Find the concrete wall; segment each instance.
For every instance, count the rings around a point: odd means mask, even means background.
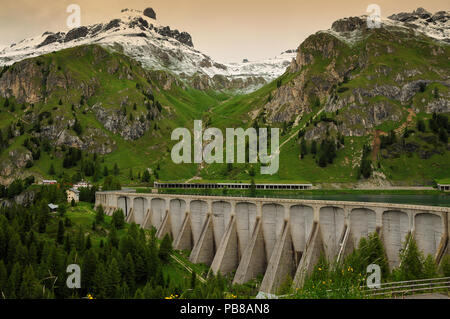
[[[139,198],[135,198],[133,203],[133,207],[135,222],[140,225],[142,225],[144,221],[147,211],[148,204],[147,199],[141,197]]]
[[[256,204],[247,202],[238,202],[235,207],[236,220],[238,237],[239,247],[239,255],[242,255],[251,237],[255,227],[256,221],[257,212],[257,208]]]
[[[383,212],[383,226],[382,235],[385,248],[389,263],[391,269],[398,266],[400,260],[399,257],[399,252],[405,245],[406,238],[411,229],[410,219],[407,213],[401,211],[393,210]]]
[[[234,283],[244,283],[259,275],[265,276],[260,290],[270,293],[277,292],[280,285],[287,276],[295,276],[294,281],[295,285],[301,285],[303,279],[312,269],[322,252],[331,261],[341,258],[358,246],[359,241],[375,231],[378,231],[384,244],[390,268],[396,267],[399,263],[399,251],[404,247],[407,234],[412,233],[418,245],[424,253],[433,255],[438,262],[444,253],[450,253],[448,248],[449,208],[399,204],[279,199],[222,197],[181,195],[145,194],[118,192],[97,192],[96,197],[96,206],[103,205],[106,213],[110,214],[119,207],[128,212],[127,220],[136,222],[143,227],[154,227],[158,230],[157,235],[161,237],[168,233],[172,235],[175,247],[182,249],[192,249],[191,260],[209,265],[214,273],[220,272],[224,274],[235,271]]]
[[[279,237],[280,237],[283,230],[284,223],[285,211],[284,206],[278,204],[274,204],[264,204],[262,208],[262,224],[264,240],[266,252],[267,262],[269,261],[271,255],[276,242]]]
[[[293,247],[295,264],[298,265],[306,249],[308,239],[311,235],[312,228],[314,220],[314,212],[313,208],[309,206],[299,205],[294,205],[290,207],[290,228]]]
[[[339,246],[344,230],[344,223],[345,217],[343,208],[328,206],[330,207],[322,207],[320,210],[319,220],[320,226],[320,231],[324,245],[325,255],[328,260],[331,261],[336,257],[339,251]]]
[[[437,215],[424,213],[420,213],[415,215],[415,238],[417,242],[419,249],[423,251],[425,255],[432,254],[430,255],[435,256],[438,250],[442,237],[444,233],[444,229],[443,218]]]
[[[200,237],[203,226],[206,220],[208,209],[208,205],[206,201],[197,200],[193,200],[190,204],[191,227],[192,229],[194,245],[198,242],[198,240]]]
[[[376,229],[376,214],[373,210],[365,208],[356,208],[351,211],[350,216],[351,235],[351,239],[353,247],[358,247],[359,243],[362,238],[367,238],[369,234],[375,233]]]
[[[175,238],[179,235],[181,227],[184,221],[185,215],[187,211],[186,208],[187,210],[186,202],[183,200],[177,199],[173,199],[171,200],[170,201],[169,212],[171,220],[171,225],[172,237]]]
[[[222,238],[225,233],[226,229],[230,222],[231,216],[231,203],[224,201],[218,201],[212,203],[212,218],[214,234],[214,238],[216,247],[219,246]]]
[[[151,210],[152,214],[151,219],[151,224],[157,229],[159,229],[162,224],[163,221],[166,214],[166,200],[164,199],[158,198],[155,198],[151,199]]]

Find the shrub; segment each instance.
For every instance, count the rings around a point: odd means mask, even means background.
[[[122,209],[118,209],[113,213],[112,220],[112,224],[115,229],[120,229],[124,227],[125,221],[125,216]]]

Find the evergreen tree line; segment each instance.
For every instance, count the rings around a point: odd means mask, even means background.
[[[173,262],[170,256],[172,252],[171,239],[167,234],[160,243],[155,236],[155,230],[148,233],[133,223],[125,231],[124,214],[120,209],[115,212],[110,223],[106,223],[102,207],[98,208],[92,229],[102,233],[107,232],[107,237],[96,243],[90,235],[86,235],[86,229],[73,223],[65,214],[65,207],[56,214],[51,214],[46,203],[49,199],[42,198],[29,209],[18,206],[0,209],[0,296],[7,299],[72,298],[84,298],[89,294],[97,299],[112,298],[223,298],[226,290],[238,292],[230,288],[230,281],[220,276],[213,276],[204,284],[199,281],[195,272],[181,280],[173,278],[163,270]],[[69,274],[65,271],[70,264],[78,264],[81,269],[81,289],[69,289],[65,283]]]
[[[5,198],[12,199],[16,196],[21,194],[23,191],[27,190],[29,186],[33,184],[35,180],[34,176],[30,176],[26,178],[22,180],[23,179],[16,179],[7,187],[3,185],[0,185],[0,198]]]
[[[148,239],[142,229],[138,228],[136,224],[131,225],[125,236],[119,238],[116,226],[123,227],[114,223],[110,226],[102,225],[109,230],[108,239],[98,245],[94,245],[90,235],[86,237],[83,228],[73,229],[72,222],[65,216],[51,216],[46,201],[42,200],[29,209],[17,206],[6,209],[0,209],[0,287],[1,295],[5,298],[77,298],[92,294],[97,298],[133,298],[138,288],[145,287],[145,294],[154,298],[160,298],[170,291],[181,291],[170,282],[170,276],[163,276],[163,266],[169,262],[168,256],[171,252],[170,239],[165,239],[160,246],[157,242],[154,233]],[[66,285],[66,267],[70,264],[79,264],[82,270],[81,278],[82,288],[78,290],[68,289]],[[56,234],[51,229],[53,224],[59,225]]]
[[[345,137],[339,134],[335,139],[329,136],[328,130],[326,138],[321,141],[319,146],[316,140],[312,141],[309,148],[306,141],[303,137],[305,133],[304,131],[299,131],[299,138],[302,138],[300,142],[300,158],[303,160],[308,153],[311,153],[316,160],[317,165],[321,167],[325,167],[330,164],[332,164],[337,156],[337,152],[341,147],[345,145]]]
[[[364,145],[363,148],[363,153],[362,155],[360,167],[358,169],[358,174],[357,176],[359,180],[362,177],[366,178],[366,179],[370,177],[372,173],[372,162],[370,158],[371,151],[372,151],[370,146],[368,145]]]

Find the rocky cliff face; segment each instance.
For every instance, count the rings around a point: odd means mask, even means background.
[[[398,122],[407,115],[407,108],[411,107],[414,113],[450,112],[450,72],[449,63],[450,49],[447,43],[448,38],[440,39],[423,32],[417,33],[417,29],[398,20],[403,20],[404,16],[395,16],[396,21],[383,21],[381,28],[369,29],[363,16],[343,19],[334,22],[330,30],[317,33],[309,37],[300,45],[296,59],[292,61],[288,72],[294,75],[293,79],[280,85],[263,108],[267,121],[271,123],[292,121],[313,111],[321,111],[332,115],[336,123],[323,125],[348,136],[362,136],[371,132],[376,126],[388,121]],[[434,15],[426,14],[419,10],[412,14],[415,20],[426,19],[444,20],[439,12]],[[315,126],[306,136],[307,139],[316,139],[325,132],[324,128]]]
[[[161,118],[162,106],[154,99],[152,82],[161,83],[165,89],[170,90],[173,85],[181,85],[181,81],[170,75],[165,76],[144,70],[139,63],[123,55],[111,53],[98,46],[84,46],[19,62],[0,71],[0,99],[9,103],[19,110],[6,110],[14,119],[8,124],[11,129],[12,139],[25,134],[42,142],[49,141],[53,147],[66,148],[75,148],[91,154],[105,155],[117,150],[117,142],[107,133],[116,134],[127,140],[138,140]],[[35,155],[28,149],[21,145],[7,153],[3,152],[0,167],[0,174],[4,182],[9,181],[19,172],[33,164]],[[123,87],[125,82],[129,86],[118,92],[115,87]],[[6,128],[0,127],[2,135]]]

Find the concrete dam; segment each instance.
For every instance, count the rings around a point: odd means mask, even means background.
[[[116,191],[114,192],[96,192],[96,207],[102,205],[106,214],[111,215],[116,209],[122,209],[128,222],[134,222],[144,228],[156,227],[159,239],[168,234],[173,238],[173,247],[177,250],[191,250],[190,261],[194,263],[203,263],[209,266],[214,273],[229,274],[234,272],[234,283],[245,283],[259,276],[264,276],[259,291],[267,293],[277,293],[278,289],[289,275],[295,287],[301,286],[306,275],[312,271],[322,253],[330,261],[341,260],[357,246],[361,238],[365,237],[374,232],[378,233],[384,245],[390,269],[399,265],[399,253],[403,246],[408,234],[413,235],[421,251],[426,255],[431,254],[439,264],[445,254],[450,254],[449,241],[449,207],[440,207],[398,204],[290,199],[282,199],[185,195],[145,194]]]

